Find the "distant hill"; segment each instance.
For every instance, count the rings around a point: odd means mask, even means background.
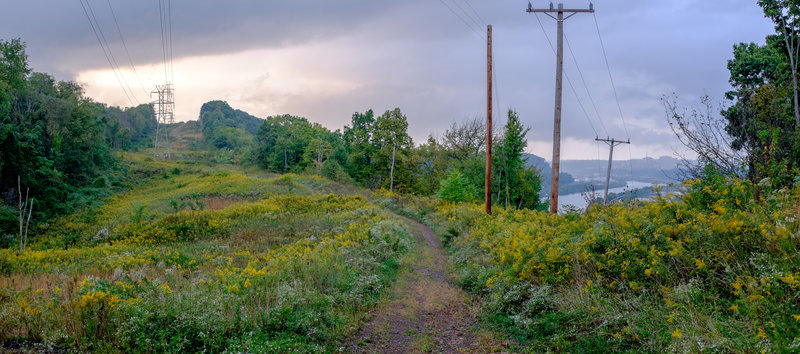
[[[627,160],[615,160],[612,165],[611,186],[615,187],[624,186],[626,181],[634,181],[651,183],[656,182],[664,184],[680,180],[680,172],[678,168],[681,160],[667,156],[656,159],[650,158]],[[607,160],[562,160],[559,181],[560,194],[566,194],[574,192],[582,192],[588,185],[604,186],[606,176]],[[527,165],[536,167],[540,171],[542,178],[542,196],[549,195],[550,186],[551,165],[543,158],[533,154],[524,153],[523,157],[527,158]]]
[[[253,135],[257,133],[259,128],[264,120],[237,109],[233,109],[227,102],[217,100],[210,101],[202,105],[200,110],[199,119],[202,125],[203,134],[207,136],[207,132],[220,128],[230,128],[241,129]]]
[[[252,146],[253,140],[264,120],[251,115],[243,111],[231,108],[226,101],[211,101],[202,105],[199,118],[204,143],[211,148],[222,149],[233,151],[243,152]]]
[[[612,172],[611,176],[612,180],[624,181],[631,180],[643,182],[654,182],[667,183],[679,180],[680,172],[678,168],[681,160],[671,157],[664,156],[657,159],[651,158],[627,160],[615,160],[612,165]],[[561,164],[562,171],[568,172],[580,180],[586,181],[591,180],[600,180],[604,181],[607,173],[607,160],[563,160]]]

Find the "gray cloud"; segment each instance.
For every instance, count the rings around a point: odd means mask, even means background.
[[[243,67],[221,65],[204,69],[251,77],[236,84],[222,82],[183,89],[192,95],[180,109],[186,112],[180,119],[195,119],[202,99],[228,99],[232,105],[262,116],[285,113],[302,115],[336,130],[346,124],[353,112],[373,108],[378,112],[398,106],[408,115],[410,133],[420,142],[429,134],[441,133],[452,121],[485,114],[485,50],[483,22],[470,29],[438,0],[388,1],[220,1],[172,1],[174,60],[269,49],[266,55]],[[609,79],[592,15],[578,15],[566,21],[566,34],[603,123],[598,118],[567,49],[564,67],[577,92],[564,83],[564,136],[589,142],[597,135],[625,136],[626,126],[632,141],[642,147],[632,149],[638,157],[640,151],[661,151],[675,144],[666,124],[658,98],[676,91],[687,105],[705,93],[720,99],[728,88],[726,64],[734,42],[760,42],[773,29],[753,1],[597,1],[594,6],[627,125],[623,127]],[[532,127],[529,138],[538,145],[551,139],[555,58],[535,17],[523,11],[528,1],[444,0],[454,11],[473,5],[484,21],[494,24],[495,63],[500,115],[495,118],[502,124],[506,108],[518,109],[524,123]],[[27,44],[31,63],[35,70],[53,73],[60,79],[72,79],[85,70],[109,68],[78,2],[36,0],[9,4],[0,15],[0,38],[22,38]],[[158,3],[154,1],[111,1],[135,65],[158,64],[162,59]],[[89,1],[121,67],[128,64],[105,1]],[[278,79],[287,75],[279,70],[273,56],[290,55],[297,81],[292,88],[281,87]],[[549,36],[553,37],[556,25],[550,18],[539,16]],[[302,78],[332,81],[327,87],[318,87]],[[565,1],[566,7],[585,7],[586,1]],[[584,157],[581,150],[566,151],[566,156]],[[538,146],[539,154],[550,157],[547,150]],[[535,6],[547,6],[547,1],[533,1]],[[208,72],[192,73],[200,78]],[[583,104],[589,119],[578,105]]]

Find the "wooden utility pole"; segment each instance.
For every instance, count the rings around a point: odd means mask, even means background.
[[[562,98],[563,55],[563,21],[571,17],[577,13],[594,13],[593,5],[590,3],[589,9],[564,9],[563,3],[559,3],[556,10],[550,2],[550,9],[535,9],[529,4],[526,12],[531,13],[544,13],[557,21],[557,54],[556,81],[554,118],[553,143],[552,172],[551,176],[550,213],[557,213],[558,203],[558,187],[560,164],[560,146],[561,124]],[[565,17],[563,13],[570,13]],[[556,17],[550,14],[557,13]]]
[[[604,204],[608,204],[608,194],[610,179],[614,146],[621,144],[630,144],[629,140],[625,141],[615,140],[614,138],[608,139],[609,138],[603,139],[596,138],[596,141],[601,141],[609,144],[610,148],[609,158],[608,162],[606,183],[605,187],[604,200]]]
[[[491,193],[492,149],[492,26],[488,24],[487,29],[487,108],[486,143],[486,160],[485,183],[485,210],[488,215],[491,215]]]

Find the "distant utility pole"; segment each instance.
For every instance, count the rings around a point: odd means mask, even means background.
[[[152,103],[155,116],[157,121],[156,134],[153,142],[154,146],[154,158],[157,158],[157,153],[159,145],[159,137],[163,139],[162,143],[165,150],[165,158],[169,158],[171,154],[171,145],[169,133],[166,125],[174,123],[174,92],[171,82],[164,85],[156,85],[155,90],[151,92],[151,97],[155,94],[155,99]]]
[[[615,146],[621,144],[630,144],[629,140],[625,141],[615,140],[614,138],[608,139],[609,138],[603,139],[596,138],[596,141],[601,141],[609,144],[610,148],[609,158],[608,163],[607,176],[605,188],[604,199],[604,204],[608,204],[608,194],[612,164],[613,152]]]
[[[486,143],[486,160],[485,183],[485,210],[487,215],[491,215],[491,193],[492,149],[492,66],[492,26],[488,24],[487,29],[487,108]]]
[[[544,13],[557,21],[557,57],[556,80],[555,105],[554,116],[553,145],[552,171],[551,180],[550,207],[550,212],[554,214],[557,213],[558,203],[558,189],[560,158],[561,113],[562,109],[562,91],[563,57],[563,21],[571,17],[577,13],[594,13],[593,5],[590,3],[589,9],[564,9],[563,3],[559,3],[555,10],[551,1],[549,9],[534,9],[529,1],[526,13]],[[570,13],[565,17],[563,13]],[[558,13],[554,16],[549,13]]]

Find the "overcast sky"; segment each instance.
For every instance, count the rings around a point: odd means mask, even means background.
[[[239,0],[235,1],[175,0],[171,3],[174,83],[176,91],[176,121],[196,120],[203,102],[219,99],[259,117],[288,113],[337,129],[349,123],[352,112],[374,109],[378,114],[399,106],[409,119],[409,132],[417,143],[444,132],[451,122],[486,115],[486,61],[485,24],[493,24],[496,90],[495,125],[504,124],[506,109],[515,108],[530,129],[528,151],[551,159],[555,58],[546,36],[555,43],[555,20],[526,13],[527,1],[467,0],[336,0]],[[607,148],[594,142],[595,135],[631,139],[632,147],[614,155],[619,159],[672,155],[679,146],[669,130],[659,97],[675,92],[685,105],[695,104],[706,93],[718,102],[729,88],[726,63],[736,42],[762,42],[773,29],[753,0],[597,1],[593,4],[597,14],[579,14],[565,21],[565,70],[564,93],[562,159],[606,159]],[[122,106],[151,101],[147,93],[165,81],[158,0],[110,1],[134,66],[130,64],[106,0],[88,1],[133,96],[127,99],[95,36],[80,1],[32,0],[6,3],[0,17],[0,39],[20,38],[25,41],[32,69],[84,84],[87,95],[97,101]],[[599,38],[603,39],[622,114],[618,108]],[[565,8],[588,8],[588,1],[566,1]],[[534,7],[549,7],[549,2],[533,1]]]

